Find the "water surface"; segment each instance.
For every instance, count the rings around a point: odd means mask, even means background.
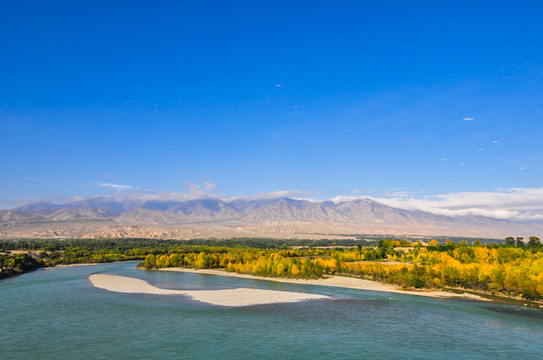
[[[279,283],[257,280],[189,273],[136,270],[134,262],[108,264],[40,270],[17,277],[0,281],[0,358],[5,359],[258,359],[313,359],[326,357],[344,359],[376,358],[387,359],[541,359],[543,352],[543,309],[454,299],[438,299],[396,294],[317,286]],[[106,273],[140,278],[158,287],[177,289],[213,289],[246,287],[315,293],[333,296],[338,300],[311,301],[292,304],[277,304],[235,308],[228,308],[198,303],[181,296],[174,296],[114,293],[93,287],[87,279],[91,273]]]

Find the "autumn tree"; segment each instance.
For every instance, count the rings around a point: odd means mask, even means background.
[[[148,254],[145,258],[144,263],[144,267],[150,269],[150,268],[154,268],[156,265],[156,258],[154,254]]]

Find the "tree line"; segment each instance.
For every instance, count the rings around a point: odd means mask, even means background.
[[[503,244],[469,245],[462,241],[457,244],[451,241],[440,243],[431,241],[426,247],[420,242],[414,242],[395,240],[385,240],[380,242],[378,247],[368,247],[320,249],[310,248],[283,250],[233,249],[220,252],[206,251],[196,252],[176,252],[157,256],[153,254],[147,255],[141,266],[149,269],[171,267],[187,267],[199,269],[222,269],[233,272],[272,277],[315,278],[335,274],[361,277],[399,285],[406,288],[462,288],[506,295],[522,296],[532,300],[543,300],[543,249],[540,242],[535,241],[524,246]]]
[[[63,264],[108,262],[112,261],[141,260],[140,267],[150,269],[170,267],[187,267],[201,269],[222,269],[233,272],[272,277],[303,278],[317,278],[334,274],[366,278],[399,285],[408,288],[445,288],[456,287],[508,295],[519,295],[532,300],[543,300],[543,248],[538,237],[530,237],[526,243],[522,238],[509,237],[499,243],[487,243],[445,240],[427,242],[393,239],[384,239],[373,242],[356,241],[348,245],[342,245],[336,240],[320,241],[317,246],[306,246],[284,240],[243,239],[214,241],[204,240],[185,241],[145,239],[32,240],[0,241],[0,278],[15,275],[38,268]],[[11,250],[27,250],[26,254],[10,254]]]

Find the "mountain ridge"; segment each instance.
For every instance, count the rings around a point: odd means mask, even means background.
[[[367,198],[340,202],[326,201],[312,201],[283,197],[267,199],[198,199],[182,201],[134,200],[117,200],[105,196],[61,204],[39,202],[28,204],[9,210],[0,210],[0,237],[50,237],[54,236],[91,237],[111,236],[130,237],[135,236],[169,238],[255,236],[260,237],[292,237],[297,234],[304,237],[337,236],[341,234],[388,234],[403,235],[418,234],[438,236],[494,237],[543,235],[543,224],[528,224],[473,215],[447,216],[416,210],[407,210],[392,207]]]

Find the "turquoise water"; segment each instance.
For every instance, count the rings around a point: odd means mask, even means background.
[[[346,359],[543,359],[543,309],[461,300],[447,300],[356,290],[305,285],[297,285],[199,274],[137,270],[134,262],[40,270],[0,282],[0,359],[290,359],[318,359],[323,358]],[[207,289],[247,287],[316,293],[333,296],[338,299],[286,304],[265,305],[239,308],[227,308],[197,303],[180,296],[169,296],[113,293],[93,287],[87,279],[91,273],[107,273],[141,278],[159,287],[181,289]]]

